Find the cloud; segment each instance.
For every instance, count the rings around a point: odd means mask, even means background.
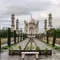
[[[60,3],[60,0],[51,0],[52,3],[57,5],[58,4]]]
[[[52,4],[55,6],[60,7],[60,0],[51,0]]]
[[[1,11],[0,15],[0,19],[3,19],[7,18],[7,19],[13,14],[17,15],[15,16],[26,15],[30,15],[31,13],[28,9],[27,7],[21,6],[7,6],[5,11]]]
[[[6,5],[6,4],[12,6],[19,6],[25,8],[25,7],[29,9],[30,10],[36,11],[37,9],[37,11],[40,10],[44,10],[48,8],[51,4],[50,0],[8,0],[10,1],[6,0],[1,1]]]
[[[7,7],[7,11],[6,14],[9,15],[13,13],[17,15],[29,15],[30,13],[30,12],[27,7],[19,6],[9,6],[11,7]]]
[[[42,11],[43,9],[43,11],[47,9],[51,6],[51,4],[50,0],[49,1],[45,0],[46,1],[40,0],[36,1],[38,0],[8,0],[10,1],[6,0],[0,0],[2,4],[0,4],[1,8],[0,9],[1,13],[0,11],[0,19],[5,18],[3,19],[8,18],[9,18],[12,13],[13,15],[13,12],[16,16],[25,15],[30,15],[31,13],[31,11]]]
[[[27,4],[29,8],[29,10],[34,11],[40,11],[48,9],[51,5],[51,3],[49,2],[30,2]]]

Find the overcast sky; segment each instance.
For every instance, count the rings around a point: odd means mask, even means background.
[[[11,14],[13,14],[14,12],[15,16],[15,20],[18,18],[20,22],[19,25],[20,23],[20,29],[21,27],[24,28],[24,20],[30,20],[31,15],[32,13],[32,15],[35,20],[39,20],[39,32],[43,32],[44,30],[44,19],[48,18],[48,14],[51,13],[52,13],[53,20],[52,18],[53,27],[58,27],[56,28],[60,27],[60,0],[0,0],[0,29],[2,26],[9,27],[11,24]]]

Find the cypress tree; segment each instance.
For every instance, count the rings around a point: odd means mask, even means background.
[[[56,30],[54,30],[53,37],[53,41],[52,45],[54,48],[56,41]]]
[[[11,31],[9,27],[8,29],[8,45],[10,48],[11,44]]]
[[[46,35],[47,39],[47,44],[49,44],[49,38],[48,40],[49,34],[48,30],[46,34],[47,36]]]
[[[16,30],[14,30],[14,44],[16,44]]]
[[[0,35],[0,53],[1,51],[1,33]]]

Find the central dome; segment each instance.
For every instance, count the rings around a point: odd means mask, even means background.
[[[31,18],[30,22],[29,23],[35,24],[35,19]]]

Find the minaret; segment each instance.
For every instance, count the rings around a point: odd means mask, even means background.
[[[24,21],[25,27],[24,26],[25,33],[28,33],[28,24],[26,20]]]
[[[39,20],[37,20],[36,27],[36,31],[37,35],[39,31],[39,26],[38,28],[39,24]]]
[[[48,27],[49,25],[49,29],[53,28],[52,27],[52,14],[50,13],[48,17],[49,23]]]
[[[16,30],[18,33],[19,29],[19,20],[17,18],[16,23]]]
[[[14,16],[16,15],[12,14],[11,17],[11,31],[14,31],[15,29],[15,17]]]
[[[45,34],[47,31],[47,19],[44,20],[44,24]]]

